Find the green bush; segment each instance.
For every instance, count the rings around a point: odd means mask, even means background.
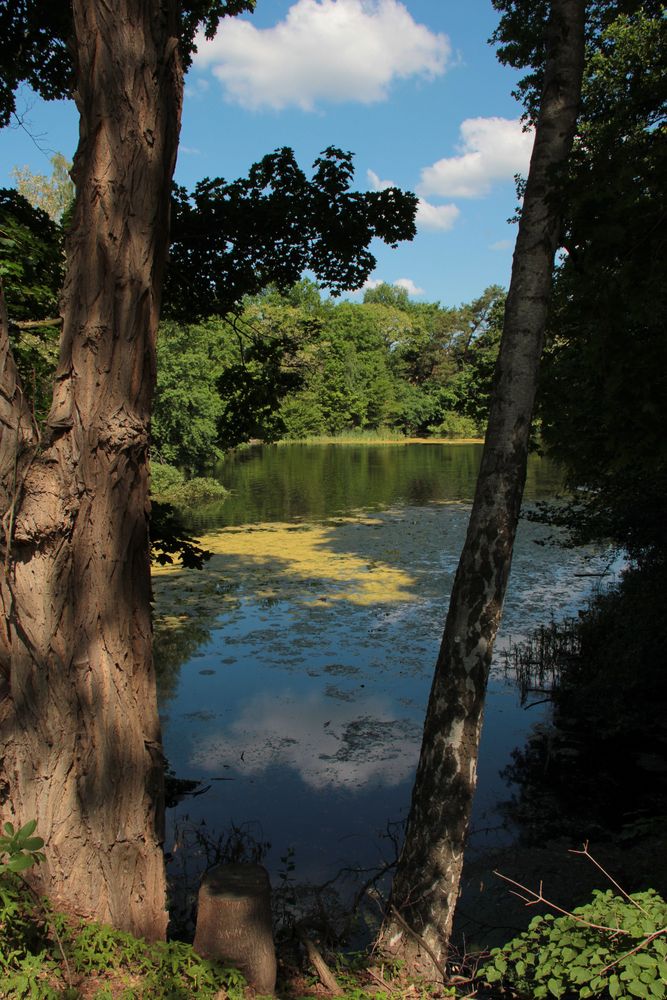
[[[479,436],[479,429],[476,422],[472,418],[464,416],[452,410],[443,413],[443,418],[439,424],[429,426],[429,432],[434,435],[449,438],[473,438]]]
[[[151,493],[157,499],[163,502],[167,502],[177,507],[194,507],[200,504],[224,499],[229,491],[216,480],[209,477],[197,477],[187,480],[179,469],[168,464],[153,462],[151,466]]]
[[[209,477],[197,477],[186,481],[171,490],[168,495],[168,500],[177,507],[192,508],[202,504],[223,500],[229,495],[229,491],[216,480]]]
[[[614,895],[613,890],[596,890],[591,902],[574,910],[572,915],[556,917],[550,914],[535,917],[527,930],[504,946],[491,951],[491,960],[480,972],[487,984],[498,984],[522,998],[568,998],[609,997],[613,1000],[662,1000],[667,994],[667,904],[654,890],[633,894],[626,898]]]
[[[173,490],[181,486],[184,481],[184,475],[177,467],[168,464],[152,461],[150,466],[151,486],[151,492],[154,497],[163,497],[169,494]]]
[[[84,994],[102,1000],[118,997],[128,1000],[189,1000],[193,997],[211,1000],[223,990],[229,1000],[243,1000],[245,981],[239,972],[202,958],[187,944],[178,941],[150,943],[104,925],[73,920],[65,915],[51,911],[48,902],[39,899],[21,879],[21,872],[45,860],[43,839],[34,835],[36,823],[34,819],[17,831],[11,823],[5,823],[0,838],[0,996],[5,1000],[65,1000],[79,1000]]]

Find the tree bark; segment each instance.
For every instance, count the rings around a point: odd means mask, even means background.
[[[20,391],[11,392],[13,375],[7,374],[0,400],[11,416],[1,415],[0,475],[5,530],[0,600],[6,624],[0,636],[0,758],[3,770],[0,792],[3,818],[22,824],[35,817],[48,860],[33,871],[34,886],[62,909],[154,939],[164,937],[167,922],[163,852],[163,764],[151,646],[147,455],[162,274],[168,245],[170,187],[176,156],[182,99],[182,72],[177,49],[176,0],[73,0],[76,101],[80,114],[80,139],[73,169],[77,198],[68,242],[60,356],[46,438],[40,449],[19,418]]]
[[[406,959],[408,964],[438,978],[436,964],[419,942],[420,937],[442,965],[446,958],[462,867],[464,846],[476,780],[476,768],[488,674],[508,578],[525,479],[528,445],[555,256],[561,225],[554,180],[564,167],[572,145],[580,96],[584,56],[584,0],[552,0],[544,88],[515,251],[486,440],[467,536],[457,571],[428,706],[422,746],[404,844],[392,890],[392,903],[414,933],[410,935],[395,917],[388,916],[379,938],[382,948]]]

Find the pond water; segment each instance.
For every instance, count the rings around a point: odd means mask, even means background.
[[[275,880],[293,862],[297,880],[323,882],[345,867],[369,868],[393,857],[395,824],[406,817],[420,744],[423,719],[452,581],[464,537],[482,445],[411,444],[407,445],[285,445],[252,448],[224,461],[218,477],[233,492],[225,502],[199,510],[191,525],[215,554],[204,570],[156,574],[156,649],[165,753],[177,776],[202,781],[205,793],[185,798],[169,811],[168,850],[178,848],[185,822],[204,825],[211,838],[244,823],[257,839],[272,843],[264,862]],[[542,624],[571,612],[583,603],[596,573],[606,568],[606,553],[543,546],[547,529],[522,518],[498,650]],[[497,657],[492,671],[481,749],[471,844],[479,848],[510,843],[515,834],[498,808],[512,793],[499,774],[545,707],[523,708]],[[554,496],[561,484],[557,468],[534,455],[529,464],[525,507]]]

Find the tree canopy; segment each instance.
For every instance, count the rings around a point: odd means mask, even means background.
[[[380,238],[391,246],[415,236],[416,196],[393,187],[379,192],[358,193],[349,189],[354,174],[352,154],[329,146],[314,163],[312,180],[306,177],[290,148],[276,150],[251,167],[247,177],[229,183],[220,178],[199,181],[191,195],[181,186],[174,191],[170,255],[165,287],[164,315],[189,321],[212,315],[224,315],[235,308],[244,295],[256,294],[272,283],[283,290],[295,284],[307,268],[335,294],[361,286],[376,265],[368,246],[373,237]]]
[[[15,0],[0,6],[0,127],[6,126],[16,109],[15,96],[19,84],[25,82],[44,99],[49,100],[71,96],[75,75],[74,48],[69,44],[73,34],[72,10],[70,0]],[[256,0],[188,0],[180,5],[179,32],[179,50],[184,69],[190,64],[195,47],[195,37],[198,29],[203,26],[206,37],[213,37],[221,18],[254,10]]]

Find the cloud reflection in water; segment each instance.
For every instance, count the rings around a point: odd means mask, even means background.
[[[260,774],[275,765],[293,769],[309,787],[320,790],[328,786],[349,790],[362,789],[370,784],[392,786],[404,781],[414,773],[421,739],[421,728],[417,721],[407,718],[397,718],[388,700],[366,697],[349,702],[329,696],[325,699],[315,694],[300,698],[288,691],[278,700],[268,692],[256,695],[245,704],[241,712],[226,729],[207,736],[200,741],[190,760],[191,765],[214,774],[233,761],[237,770],[245,774]]]

